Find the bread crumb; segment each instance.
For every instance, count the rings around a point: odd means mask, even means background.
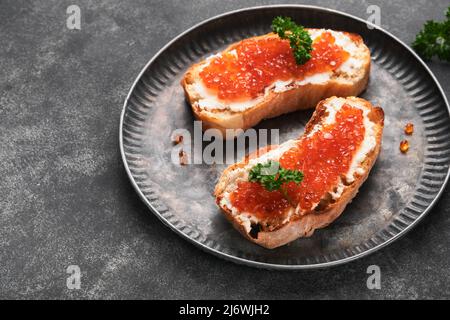
[[[183,166],[188,164],[189,163],[188,161],[188,157],[186,152],[182,150],[179,151],[179,155],[180,165],[182,165]]]
[[[173,143],[177,145],[183,142],[183,136],[181,135],[175,135],[172,139],[172,141],[175,142]]]

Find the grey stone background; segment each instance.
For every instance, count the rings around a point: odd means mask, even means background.
[[[211,16],[238,8],[264,4],[273,4],[279,1],[196,0],[186,1],[90,1],[82,0],[60,1],[32,1],[0,0],[0,298],[61,298],[65,299],[96,298],[234,298],[318,299],[327,298],[450,298],[450,217],[450,191],[447,187],[441,200],[431,213],[411,232],[388,247],[368,257],[346,265],[330,269],[304,272],[274,272],[236,265],[207,254],[181,239],[157,220],[138,198],[127,179],[119,154],[118,139],[119,116],[124,99],[137,74],[157,50],[185,29]],[[382,11],[382,26],[409,44],[425,21],[431,19],[443,19],[448,0],[436,1],[330,1],[322,0],[302,2],[341,10],[367,19],[367,5],[378,4]],[[66,25],[66,7],[72,4],[80,5],[82,15],[81,31],[67,30]],[[68,290],[66,286],[66,267],[74,263],[82,269],[81,290]],[[370,291],[366,288],[367,267],[373,264],[379,265],[382,272],[382,289]],[[430,65],[449,96],[450,65],[431,61]],[[278,2],[300,3],[286,0]]]

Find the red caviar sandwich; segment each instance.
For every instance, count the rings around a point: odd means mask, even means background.
[[[297,139],[288,141],[278,146],[269,146],[247,157],[242,161],[227,168],[220,177],[215,189],[216,202],[230,222],[249,240],[267,248],[279,247],[301,237],[311,236],[315,229],[322,228],[333,222],[343,211],[366,179],[379,154],[382,136],[384,116],[382,109],[361,98],[351,97],[345,98],[331,97],[319,103],[302,136]]]
[[[225,133],[225,129],[247,129],[254,126],[263,119],[275,117],[288,112],[315,107],[320,100],[333,96],[357,96],[366,88],[369,77],[371,59],[369,50],[360,36],[352,33],[321,29],[306,29],[297,25],[288,18],[277,17],[272,24],[273,33],[246,39],[231,45],[223,51],[208,58],[190,67],[181,82],[187,98],[197,119],[202,120],[204,129],[215,128]]]

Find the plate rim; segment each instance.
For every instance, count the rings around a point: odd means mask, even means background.
[[[432,79],[442,97],[450,118],[450,108],[448,100],[439,82],[431,70],[415,51],[405,43],[390,32],[379,26],[366,20],[345,12],[320,6],[297,4],[278,4],[274,5],[266,5],[247,7],[225,12],[201,21],[177,35],[154,54],[141,70],[135,79],[127,95],[123,105],[120,117],[119,132],[119,144],[122,161],[128,177],[133,187],[141,199],[155,216],[165,225],[184,239],[205,251],[223,259],[243,265],[260,268],[276,270],[303,270],[320,269],[342,265],[369,255],[381,249],[402,237],[417,225],[434,207],[441,197],[450,177],[450,167],[448,168],[444,180],[435,197],[424,211],[410,224],[397,234],[385,241],[367,250],[351,256],[332,261],[304,265],[300,264],[289,265],[272,263],[257,261],[239,257],[217,250],[202,243],[188,236],[164,218],[145,196],[137,184],[130,170],[125,153],[123,141],[123,128],[125,115],[129,99],[139,81],[150,65],[169,47],[179,39],[196,29],[215,20],[243,12],[248,11],[256,11],[261,9],[280,8],[290,8],[316,10],[328,12],[332,14],[344,16],[366,24],[388,35],[408,50],[425,69]]]

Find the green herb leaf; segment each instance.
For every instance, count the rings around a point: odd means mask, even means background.
[[[303,179],[303,172],[296,170],[290,170],[281,168],[279,162],[271,160],[264,164],[259,163],[252,168],[249,173],[249,181],[259,183],[265,188],[269,191],[273,191],[278,190],[286,183],[293,182],[297,184],[301,183]]]
[[[308,32],[301,25],[297,25],[291,18],[287,17],[279,17],[281,16],[275,18],[272,22],[272,28],[273,32],[277,34],[280,38],[289,40],[295,59],[297,64],[301,65],[306,63],[307,61],[311,59],[312,44],[312,40]]]
[[[422,30],[417,35],[415,40],[412,45],[415,51],[425,60],[431,60],[436,55],[440,60],[444,60],[450,62],[450,6],[447,10],[446,16],[447,20],[441,22],[427,21]]]

